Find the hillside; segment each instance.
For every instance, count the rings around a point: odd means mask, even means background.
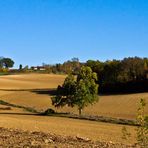
[[[71,108],[65,107],[61,109],[55,109],[51,104],[50,96],[52,95],[50,92],[51,89],[54,88],[63,83],[65,76],[63,75],[59,75],[39,74],[22,74],[24,75],[19,75],[1,76],[0,79],[0,99],[10,103],[26,106],[33,107],[38,110],[45,110],[50,107],[60,112],[66,112],[77,113],[77,109],[75,108]],[[93,115],[104,116],[121,118],[134,119],[136,115],[136,112],[140,98],[145,98],[148,102],[148,93],[138,93],[136,94],[112,95],[104,95],[98,96],[99,98],[99,102],[92,106],[87,107],[83,112],[85,114],[89,115]],[[148,108],[146,108],[146,113],[148,113]]]
[[[130,126],[126,126],[128,130],[132,133],[131,138],[127,141],[123,141],[121,132],[123,125],[118,125],[114,124],[89,121],[75,119],[71,119],[62,117],[53,117],[38,116],[23,109],[19,108],[12,107],[6,110],[7,106],[1,105],[0,108],[0,127],[19,129],[26,131],[37,131],[47,133],[53,133],[57,135],[68,136],[76,137],[74,136],[86,137],[94,141],[111,141],[116,143],[120,143],[133,144],[135,141],[135,127]],[[64,81],[65,76],[63,75],[34,74],[25,74],[21,75],[0,76],[0,100],[13,104],[18,105],[29,107],[32,107],[39,111],[43,111],[50,107],[54,109],[59,112],[66,112],[77,113],[77,109],[65,107],[60,109],[55,109],[51,104],[50,96],[52,95],[52,89],[55,88]],[[83,112],[83,114],[102,116],[114,117],[121,118],[134,119],[138,100],[142,97],[148,100],[148,93],[140,93],[138,94],[116,95],[99,96],[100,99],[98,103],[93,106],[87,107]],[[146,113],[148,113],[148,108],[146,108]]]

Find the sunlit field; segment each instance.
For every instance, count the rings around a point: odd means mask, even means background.
[[[17,104],[25,106],[33,107],[36,109],[40,110],[44,110],[48,108],[52,108],[60,112],[65,112],[78,113],[77,108],[71,108],[67,107],[56,109],[52,106],[50,96],[50,94],[48,94],[48,90],[55,88],[59,85],[63,83],[65,77],[64,75],[60,75],[38,74],[30,74],[26,75],[22,74],[24,75],[13,75],[0,77],[0,96],[1,100],[4,100],[10,103]],[[145,98],[148,102],[148,93],[139,93],[135,94],[113,95],[102,95],[98,96],[100,101],[92,106],[91,105],[84,109],[83,113],[85,114],[92,115],[104,116],[121,118],[134,119],[136,115],[136,112],[140,98]],[[146,108],[146,113],[148,113],[148,108]],[[41,89],[40,91],[36,91],[36,89]]]
[[[22,109],[13,108],[12,106],[11,110],[6,110],[0,109],[0,126],[11,128],[19,128],[25,130],[35,130],[47,132],[52,132],[57,134],[66,135],[70,135],[74,136],[78,135],[90,138],[94,140],[110,141],[119,142],[124,142],[122,138],[121,130],[123,126],[122,125],[89,121],[80,120],[64,118],[60,117],[49,117],[30,115],[25,111]],[[44,111],[48,108],[51,108],[59,112],[68,112],[78,114],[77,108],[72,108],[66,107],[57,109],[52,106],[50,97],[50,93],[48,93],[48,89],[50,90],[57,87],[58,85],[62,84],[65,78],[65,75],[36,74],[21,74],[23,75],[18,75],[0,76],[0,99],[13,104],[20,105],[28,107],[32,107],[40,111]],[[135,119],[137,107],[140,98],[145,98],[148,102],[148,93],[139,93],[137,94],[115,95],[102,95],[98,96],[99,98],[99,102],[92,106],[88,106],[88,107],[84,109],[82,113],[88,115],[92,115],[112,117],[130,119]],[[127,126],[127,127],[132,134],[132,136],[127,143],[133,143],[135,140],[135,127]],[[0,108],[4,108],[8,106],[1,105]],[[148,113],[148,108],[146,108],[145,112]]]

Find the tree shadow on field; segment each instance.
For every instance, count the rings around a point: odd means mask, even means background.
[[[51,96],[56,95],[56,89],[37,89],[35,90],[31,90],[31,92],[38,94],[47,95]]]
[[[56,89],[54,88],[38,88],[40,89],[37,88],[35,89],[0,89],[0,91],[19,91],[17,92],[22,91],[28,91],[38,94],[48,95],[51,96],[56,95]]]
[[[32,116],[42,116],[40,114],[34,113],[17,113],[5,112],[0,112],[0,115],[25,115],[29,116],[27,115]]]

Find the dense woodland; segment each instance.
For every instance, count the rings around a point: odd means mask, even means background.
[[[71,72],[74,74],[77,74],[79,70],[83,65],[91,67],[92,71],[97,73],[98,78],[99,90],[100,93],[122,93],[143,92],[148,91],[148,58],[130,57],[126,58],[122,59],[124,60],[108,60],[104,62],[102,62],[98,60],[97,61],[93,60],[89,60],[85,63],[80,63],[78,59],[79,58],[73,58],[72,60],[65,62],[62,64],[57,64],[52,66],[48,65],[45,64],[49,71],[53,73],[65,73],[67,74]]]
[[[82,66],[89,66],[92,70],[92,71],[97,73],[98,79],[97,83],[99,84],[99,92],[102,93],[121,93],[144,92],[148,91],[148,58],[133,57],[129,57],[121,60],[108,60],[104,62],[102,62],[98,60],[88,60],[88,61],[84,63],[80,62],[78,58],[74,58],[61,64],[49,65],[51,64],[43,64],[42,68],[44,68],[41,72],[38,68],[38,70],[34,70],[32,69],[27,66],[23,67],[20,63],[20,66],[17,72],[39,72],[48,73],[63,74],[67,74],[71,73],[74,74],[78,74],[79,71]],[[0,70],[8,69],[9,67],[13,67],[14,61],[9,58],[0,58]],[[13,72],[13,70],[10,71]]]
[[[103,62],[97,61],[93,61],[91,60],[87,61],[86,65],[91,67],[93,71],[97,73],[98,77],[98,82],[100,85],[100,92],[105,93],[114,93],[118,92],[120,93],[139,92],[148,91],[148,58],[144,58],[134,57],[135,58],[128,57],[130,58],[125,58],[122,60],[115,60]]]

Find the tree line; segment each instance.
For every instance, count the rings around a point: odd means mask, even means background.
[[[49,72],[54,73],[62,73],[67,74],[71,73],[76,75],[79,71],[82,66],[89,66],[92,70],[92,71],[97,73],[97,77],[98,77],[97,83],[99,84],[99,92],[102,93],[124,93],[141,92],[148,91],[148,58],[133,57],[129,57],[121,60],[108,60],[104,62],[102,62],[98,60],[88,60],[87,62],[83,63],[79,62],[79,58],[74,58],[71,60],[67,61],[62,64],[50,65],[45,65]]]
[[[129,58],[125,58],[122,60],[114,60],[103,62],[91,60],[88,60],[86,63],[87,66],[91,67],[93,71],[97,73],[98,77],[98,82],[100,86],[100,92],[105,93],[114,93],[119,92],[119,93],[139,92],[148,91],[148,58],[130,57]]]
[[[65,74],[71,74],[69,73],[76,75],[78,74],[82,66],[89,66],[92,70],[93,72],[97,73],[97,82],[99,85],[99,92],[102,93],[122,93],[137,92],[141,92],[148,91],[148,58],[133,57],[129,57],[121,60],[108,60],[104,62],[97,60],[89,60],[85,62],[84,63],[80,62],[78,58],[72,58],[72,59],[65,62],[63,64],[59,63],[54,65],[46,64],[44,62],[43,66],[45,69],[45,71],[41,71],[46,73]],[[3,69],[7,69],[13,67],[14,63],[13,59],[1,57],[0,60],[0,70]],[[28,66],[23,68],[21,64],[18,71],[31,71]]]
[[[48,73],[63,74],[68,74],[70,73],[77,74],[80,69],[84,64],[80,62],[78,58],[72,58],[72,59],[67,61],[62,64],[60,63],[53,65],[43,63],[43,65]]]

